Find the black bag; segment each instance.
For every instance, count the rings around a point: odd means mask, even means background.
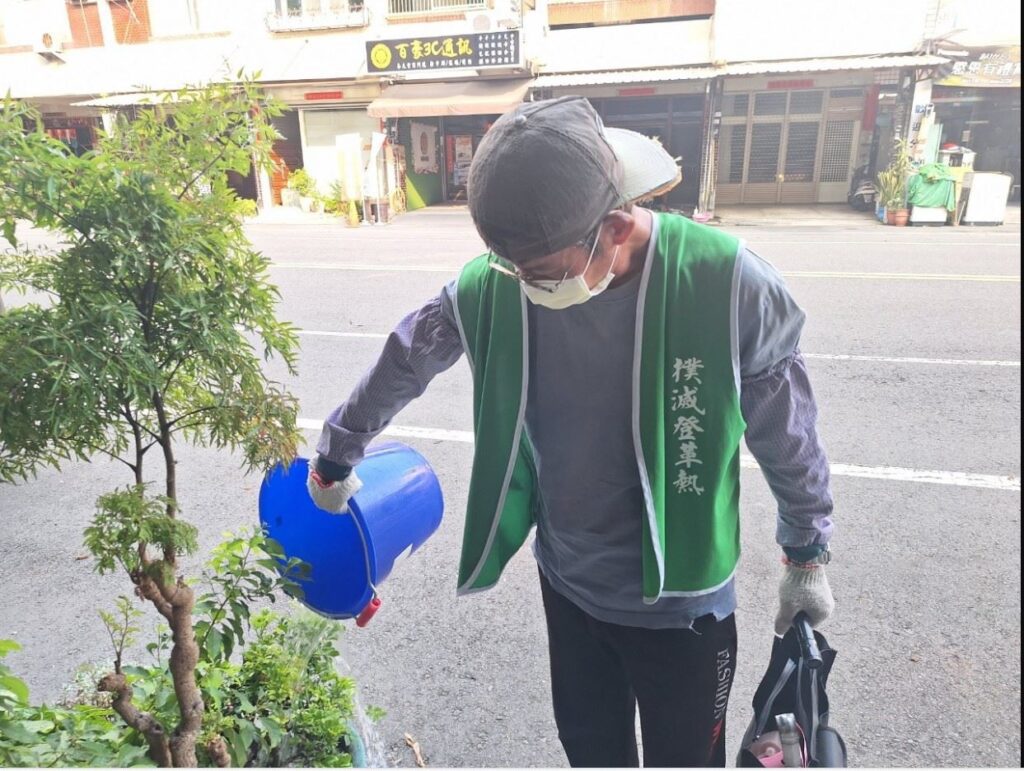
[[[825,688],[836,654],[821,634],[812,630],[805,614],[800,613],[784,637],[775,639],[768,669],[756,691],[752,702],[754,717],[742,741],[737,761],[737,767],[755,767],[778,766],[779,757],[775,763],[762,763],[750,749],[752,744],[768,732],[777,730],[775,716],[787,713],[794,715],[801,734],[804,765],[810,767],[843,768],[847,766],[847,753],[845,744],[839,733],[829,725],[829,701]]]

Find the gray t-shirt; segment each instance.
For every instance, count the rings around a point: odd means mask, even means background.
[[[635,324],[640,281],[638,276],[570,309],[552,310],[529,304],[530,365],[526,427],[535,450],[543,509],[538,515],[534,552],[542,572],[555,589],[595,618],[611,623],[650,628],[685,627],[704,614],[713,613],[721,619],[735,610],[735,589],[733,580],[713,592],[692,597],[665,597],[652,605],[644,604],[642,589],[642,521],[644,506],[633,441],[631,403]],[[798,341],[804,315],[789,297],[777,273],[767,263],[744,249],[739,254],[732,308],[734,350],[732,359],[740,365],[736,376],[759,372],[792,354]],[[758,321],[739,324],[738,307]],[[657,244],[656,223],[650,249]],[[777,315],[765,323],[763,313]]]

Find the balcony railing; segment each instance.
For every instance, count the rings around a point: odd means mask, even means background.
[[[286,3],[279,0],[277,11],[269,13],[266,18],[267,28],[274,32],[282,32],[325,29],[365,27],[368,23],[368,13],[362,0],[306,0],[300,4],[291,0]]]
[[[388,0],[388,16],[432,15],[461,13],[468,11],[485,10],[488,6],[487,0]]]

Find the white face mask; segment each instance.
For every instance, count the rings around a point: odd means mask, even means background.
[[[554,310],[559,310],[583,303],[603,292],[616,276],[612,271],[620,246],[616,247],[608,272],[604,278],[593,288],[589,287],[584,277],[593,259],[599,238],[595,242],[585,267],[581,274],[575,277],[562,280],[536,281],[534,285],[522,283],[522,288],[528,299],[534,304]]]

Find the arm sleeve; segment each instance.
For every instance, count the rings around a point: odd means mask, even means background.
[[[378,360],[364,375],[347,400],[330,413],[325,422],[317,447],[317,453],[332,463],[344,466],[356,466],[362,459],[367,445],[390,424],[395,415],[411,401],[421,395],[434,377],[452,366],[464,352],[454,312],[453,298],[457,282],[452,281],[442,291],[423,306],[402,319],[388,337]]]
[[[741,407],[747,425],[746,438],[747,446],[759,464],[778,504],[777,542],[784,547],[802,547],[827,544],[833,532],[833,506],[828,459],[817,431],[817,406],[804,361],[798,347],[805,316],[788,291],[782,278],[772,265],[748,250],[742,250],[736,296],[738,360],[740,365]]]

